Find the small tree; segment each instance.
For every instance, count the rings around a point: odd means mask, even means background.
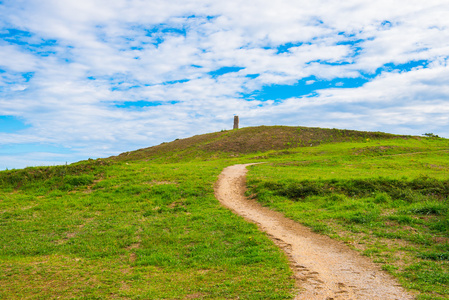
[[[425,135],[423,136],[430,137],[439,138],[439,136],[432,133],[426,133],[422,135]]]

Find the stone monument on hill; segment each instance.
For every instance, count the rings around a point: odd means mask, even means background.
[[[238,116],[234,116],[234,124],[233,129],[238,129],[239,127],[239,118]]]

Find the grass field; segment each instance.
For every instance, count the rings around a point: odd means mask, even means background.
[[[360,143],[344,143],[304,149],[294,154],[279,158],[275,162],[254,166],[248,177],[249,195],[256,198],[265,205],[282,212],[288,217],[308,226],[316,231],[343,241],[353,248],[368,256],[398,278],[405,287],[419,291],[419,299],[447,299],[449,295],[449,186],[448,141],[441,139],[407,139],[405,140],[367,141]]]
[[[263,161],[267,163],[251,167],[248,178],[250,196],[319,232],[341,240],[370,257],[398,278],[406,287],[419,291],[421,299],[448,298],[449,209],[448,200],[448,139],[394,136],[386,134],[343,130],[277,126],[248,128],[193,137],[127,153],[106,159],[90,160],[66,166],[28,168],[0,172],[0,298],[5,299],[242,299],[292,299],[294,291],[294,284],[286,257],[255,225],[249,224],[220,206],[213,193],[213,185],[223,168],[236,163]]]
[[[219,205],[213,195],[213,185],[224,164],[219,162],[154,165],[138,162],[93,166],[91,170],[77,174],[54,177],[46,180],[30,180],[16,190],[4,183],[0,205],[1,217],[0,254],[0,294],[3,299],[41,299],[50,298],[91,299],[117,298],[130,299],[192,299],[196,298],[219,299],[284,299],[290,296],[293,284],[285,257],[265,236],[257,231],[255,226],[244,221]],[[26,172],[36,172],[40,169],[33,169]]]

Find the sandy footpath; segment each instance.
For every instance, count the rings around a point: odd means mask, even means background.
[[[408,294],[395,280],[367,258],[360,255],[342,243],[312,232],[307,228],[286,218],[281,214],[263,207],[254,200],[248,200],[244,195],[246,180],[246,167],[251,164],[232,166],[224,169],[220,175],[215,187],[215,195],[222,204],[247,220],[255,223],[272,238],[272,240],[284,250],[288,256],[299,288],[299,292],[295,299],[318,299],[322,300],[339,299],[380,299],[384,300],[393,299],[415,299],[412,295]]]

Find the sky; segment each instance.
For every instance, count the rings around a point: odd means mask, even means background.
[[[415,135],[432,133],[449,138],[449,2],[445,0],[347,0],[343,1],[319,0],[225,0],[0,0],[0,170],[32,166],[64,164],[92,158],[101,158],[182,138],[232,128],[234,115],[239,115],[240,126],[280,125],[349,129]]]

